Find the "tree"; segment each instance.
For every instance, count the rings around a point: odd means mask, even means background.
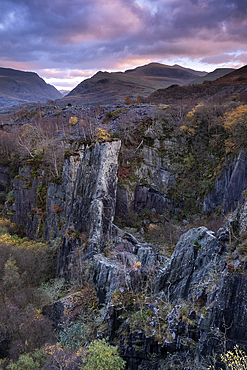
[[[132,99],[128,96],[127,95],[124,101],[124,103],[128,105],[132,104]]]
[[[136,99],[136,102],[139,104],[143,103],[142,102],[142,98],[139,94]]]
[[[226,120],[224,125],[225,129],[229,132],[235,145],[239,147],[240,146],[244,146],[246,145],[247,135],[247,105],[241,105],[243,106],[239,106],[234,110],[226,115]]]
[[[84,360],[85,366],[80,369],[86,370],[123,370],[125,367],[125,362],[119,355],[117,351],[117,347],[112,346],[104,340],[94,340],[89,346],[87,351],[89,356]]]
[[[17,289],[19,286],[21,282],[20,276],[18,271],[18,267],[16,266],[16,262],[12,256],[10,256],[10,257],[6,262],[4,266],[4,270],[3,281],[4,285],[7,290]]]

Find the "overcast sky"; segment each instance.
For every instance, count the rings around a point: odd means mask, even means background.
[[[64,88],[70,90],[85,78],[100,70],[112,71],[123,70],[155,61],[170,65],[177,64],[199,70],[210,71],[220,67],[240,67],[247,64],[247,0],[58,0],[0,0],[0,66],[36,72],[49,83],[53,84],[59,89]]]

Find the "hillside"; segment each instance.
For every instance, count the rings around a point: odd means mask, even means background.
[[[202,84],[195,85],[183,86],[174,85],[169,87],[165,89],[159,89],[155,92],[150,95],[147,100],[156,103],[174,103],[180,100],[190,100],[198,101],[212,99],[212,98],[221,100],[223,99],[235,101],[247,102],[247,66],[243,67],[213,81],[206,81]]]
[[[214,81],[219,78],[224,76],[234,71],[235,71],[235,69],[229,68],[218,68],[204,76],[196,78],[196,79],[188,84],[189,85],[197,84],[201,84],[205,81]]]
[[[7,107],[24,103],[38,101],[42,102],[51,99],[53,100],[62,97],[58,90],[53,86],[48,84],[41,78],[36,73],[30,72],[26,72],[12,69],[8,68],[0,68],[0,107]]]
[[[29,110],[14,112],[4,117],[5,124],[0,127],[0,207],[3,216],[0,215],[0,366],[1,370],[26,369],[92,369],[88,365],[97,355],[108,370],[112,370],[111,359],[116,358],[118,370],[209,369],[213,360],[219,370],[224,368],[223,359],[229,357],[237,344],[241,349],[240,360],[247,358],[247,278],[246,274],[247,254],[247,106],[243,104],[217,104],[212,100],[203,104],[146,105],[78,106],[68,105],[60,109],[54,104],[39,105]],[[233,76],[231,81],[243,81],[244,69]],[[118,348],[118,358],[110,352]]]
[[[147,96],[154,91],[160,88],[165,88],[173,84],[184,85],[194,80],[195,78],[204,76],[207,72],[200,72],[178,66],[179,65],[169,66],[157,63],[150,63],[150,64],[142,66],[123,72],[111,72],[113,73],[99,71],[92,77],[83,81],[78,85],[64,98],[60,101],[62,104],[69,102],[84,104],[91,104],[101,102],[105,104],[109,104],[117,102],[123,101],[127,95],[133,98],[137,97],[138,95]]]

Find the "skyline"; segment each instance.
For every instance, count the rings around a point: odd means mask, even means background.
[[[4,67],[36,72],[47,82],[59,89],[71,90],[84,79],[90,77],[99,70],[111,72],[122,71],[152,62],[157,62],[170,65],[178,64],[184,67],[210,72],[217,68],[228,67],[239,68],[247,63],[247,0],[113,0],[52,0],[1,0],[0,11],[0,66]]]

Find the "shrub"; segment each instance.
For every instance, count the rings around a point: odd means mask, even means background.
[[[84,361],[85,366],[81,367],[81,369],[88,370],[123,370],[125,366],[125,361],[118,355],[117,348],[107,343],[104,338],[103,340],[96,340],[92,342],[89,346],[87,351],[88,355]]]
[[[20,277],[18,270],[18,267],[16,266],[16,262],[11,255],[10,257],[6,262],[4,265],[3,283],[6,289],[10,290],[14,289],[18,289],[19,286],[21,282]]]
[[[76,117],[70,117],[69,121],[69,125],[73,126],[77,124],[78,122],[78,118]]]
[[[7,370],[35,370],[43,368],[43,366],[46,362],[46,357],[45,353],[41,350],[35,350],[33,353],[21,355],[17,362],[13,363],[12,361],[7,367]]]
[[[244,351],[242,351],[236,344],[233,351],[229,351],[225,354],[220,356],[221,357],[221,361],[225,364],[226,370],[232,370],[237,369],[242,370],[247,369],[247,357]]]
[[[247,240],[245,239],[238,247],[237,252],[238,250],[238,254],[239,253],[245,257],[247,256]]]
[[[49,356],[50,361],[46,368],[47,369],[78,370],[78,366],[82,363],[82,359],[84,355],[84,349],[80,348],[79,349],[78,351],[70,351],[67,347],[63,348],[59,343],[54,344],[56,345],[46,345],[44,348],[45,353]]]
[[[111,136],[106,130],[99,128],[98,129],[98,130],[95,135],[95,140],[99,142],[100,143],[108,141],[111,141]]]
[[[13,275],[13,269],[18,270],[18,274],[22,277],[23,282],[29,285],[34,286],[40,284],[52,271],[52,249],[50,248],[48,243],[35,242],[27,239],[28,238],[20,238],[16,235],[11,235],[10,232],[14,232],[15,225],[4,219],[0,218],[0,253],[2,260],[2,265],[0,261],[0,267],[3,267],[6,262],[5,270],[0,269],[0,278],[3,278],[3,274],[6,273],[6,284],[7,282],[7,276]]]
[[[58,300],[66,294],[67,290],[66,282],[64,278],[54,278],[56,279],[51,279],[47,282],[41,284],[38,290],[45,295],[46,295],[48,300],[47,304],[51,304]]]
[[[59,332],[60,344],[62,347],[66,347],[72,350],[78,349],[80,346],[84,346],[86,343],[86,327],[85,323],[83,323],[81,319],[71,324],[66,324],[66,323],[62,326],[64,326],[63,331]]]

